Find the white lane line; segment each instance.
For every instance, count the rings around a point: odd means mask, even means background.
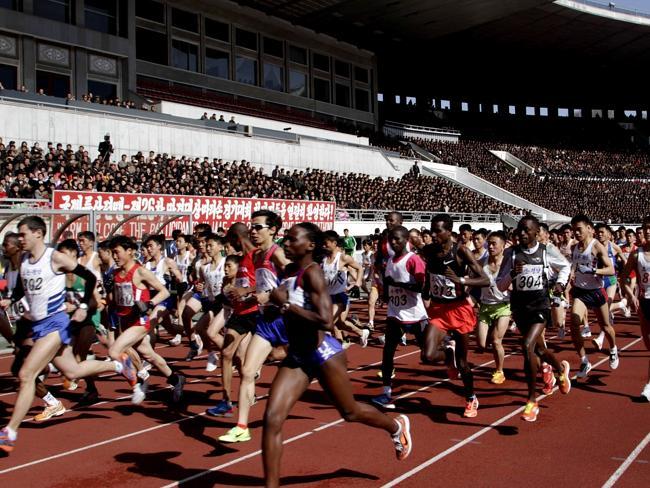
[[[498,419],[491,424],[459,442],[453,445],[449,448],[424,462],[384,485],[380,488],[389,488],[397,485],[407,479],[423,470],[468,444],[485,434],[492,431],[494,427],[498,426],[511,418],[517,415],[524,410],[525,406],[521,406],[512,412]],[[641,338],[636,339],[620,349],[621,351],[625,350],[639,342]],[[606,357],[593,365],[594,369],[610,359]],[[541,400],[547,397],[547,395],[543,395],[537,398]],[[557,385],[554,390],[558,389]]]
[[[0,474],[3,474],[46,462],[63,457],[81,452],[125,439],[131,437],[147,433],[165,427],[206,415],[205,412],[174,420],[166,423],[120,436],[96,443],[71,450],[16,466],[4,470],[0,470]],[[348,370],[348,372],[355,372],[381,363],[381,361],[358,367],[352,370]],[[396,357],[396,359],[411,355],[420,351],[416,350]],[[291,439],[295,440],[311,434],[312,430]],[[268,394],[258,397],[258,400],[268,396]],[[124,397],[122,398],[127,398],[131,395]],[[342,420],[337,421],[342,423]],[[199,380],[193,380],[198,382]]]
[[[628,456],[625,460],[606,482],[602,488],[611,488],[620,478],[629,467],[635,460],[636,458],[650,442],[650,431],[645,437],[635,448]]]
[[[168,488],[177,487],[183,484],[208,474],[249,459],[262,453],[262,450],[257,451],[235,459],[221,465],[213,467],[189,477],[164,486],[161,488]],[[344,419],[338,419],[338,420],[328,423],[295,437],[283,441],[283,445],[312,434],[336,426],[344,421]],[[450,379],[443,379],[430,384],[395,397],[395,400],[398,400],[409,397],[415,394],[437,386],[443,383],[451,381]],[[480,365],[474,367],[473,371],[494,363],[493,359]],[[351,371],[355,371],[376,365],[381,364],[381,360],[377,362]],[[420,352],[419,348],[418,350],[396,357],[396,359],[416,353]],[[505,359],[517,353],[512,353],[504,356]],[[317,380],[312,381],[314,384]]]

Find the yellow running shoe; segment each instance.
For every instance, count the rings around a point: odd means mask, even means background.
[[[231,428],[227,433],[219,437],[219,441],[227,443],[233,443],[250,441],[251,437],[250,432],[248,428],[244,429],[238,426],[234,426],[236,427]]]
[[[539,406],[537,402],[528,402],[526,405],[521,417],[524,420],[530,422],[536,422],[539,411]]]
[[[502,384],[507,380],[503,371],[496,371],[492,374],[491,383],[496,384]]]
[[[383,374],[381,370],[380,369],[377,373],[377,377],[379,378],[383,378]],[[394,379],[395,377],[395,368],[393,368],[391,376],[391,379]]]

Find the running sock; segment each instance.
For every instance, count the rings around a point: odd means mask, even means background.
[[[115,368],[115,372],[119,374],[121,374],[124,368],[122,363],[118,361],[114,360],[113,363]]]
[[[581,357],[581,361],[583,364],[587,364],[589,361],[587,356],[585,355]]]
[[[8,426],[6,426],[5,429],[7,433],[7,435],[10,441],[15,441],[17,438],[17,432]]]
[[[391,397],[392,393],[392,388],[389,386],[384,386],[383,389],[383,393],[389,397]]]
[[[54,406],[58,405],[59,401],[49,392],[41,399],[49,406]]]
[[[243,430],[246,430],[247,428],[247,424],[236,423],[237,427],[238,427]]]

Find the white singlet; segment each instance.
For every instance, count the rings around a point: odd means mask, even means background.
[[[29,252],[24,255],[20,270],[20,274],[25,295],[29,308],[25,315],[28,320],[35,321],[40,321],[58,312],[65,310],[65,299],[66,295],[65,284],[65,273],[58,273],[53,271],[52,256],[54,252],[54,248],[46,248],[44,253],[36,263],[29,263]]]
[[[187,283],[188,281],[187,271],[191,264],[192,259],[189,252],[186,252],[183,258],[179,253],[173,258],[178,268],[182,278],[182,283]]]
[[[347,284],[347,271],[339,269],[342,253],[338,252],[331,263],[327,263],[327,258],[322,261],[322,267],[327,285],[329,295],[336,295],[346,292]]]
[[[637,248],[637,282],[639,293],[639,297],[645,299],[650,299],[650,262],[646,260],[643,248]]]
[[[486,256],[481,264],[484,271],[490,281],[490,285],[487,287],[482,287],[481,289],[480,304],[493,305],[504,303],[508,303],[510,299],[508,291],[503,292],[498,289],[496,281],[499,271],[498,267],[494,274],[490,269],[487,257]]]
[[[213,267],[213,263],[209,263],[203,267],[204,287],[202,296],[211,301],[214,301],[219,294],[221,294],[222,287],[225,274],[224,269],[226,259],[222,258],[214,270]]]
[[[572,262],[575,267],[575,287],[587,290],[599,289],[603,287],[603,283],[602,278],[594,273],[598,265],[598,258],[592,254],[592,249],[597,239],[593,239],[582,253],[578,248],[579,244],[576,244],[572,253]]]
[[[427,318],[427,313],[422,298],[421,293],[396,286],[389,286],[388,292],[389,296],[387,317],[392,317],[403,323],[413,323],[418,322]],[[407,264],[410,259],[421,259],[412,252],[408,252],[396,261],[394,257],[390,258],[387,263],[385,273],[385,277],[390,277],[396,282],[412,284],[416,284],[415,278],[407,269]],[[422,263],[422,272],[426,266]]]

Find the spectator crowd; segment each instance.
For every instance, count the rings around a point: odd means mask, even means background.
[[[518,210],[442,178],[423,176],[411,173],[400,178],[375,178],[359,173],[339,173],[307,168],[288,170],[277,166],[270,174],[246,161],[225,161],[221,159],[178,157],[172,155],[140,152],[132,156],[124,154],[118,158],[104,162],[99,158],[91,158],[83,145],[74,150],[71,145],[48,143],[45,148],[36,143],[30,147],[25,141],[18,145],[12,141],[5,145],[0,137],[0,191],[10,198],[50,198],[54,189],[113,192],[269,198],[336,201],[340,208],[363,209],[386,209],[484,213],[518,212]]]
[[[647,153],[637,151],[569,149],[492,143],[483,141],[461,140],[457,143],[434,141],[414,140],[415,143],[441,158],[444,163],[467,167],[470,172],[547,209],[567,215],[584,213],[596,220],[618,222],[639,222],[647,213],[646,203],[650,195],[650,159]],[[516,170],[492,154],[489,150],[508,151],[535,169],[532,174]]]

